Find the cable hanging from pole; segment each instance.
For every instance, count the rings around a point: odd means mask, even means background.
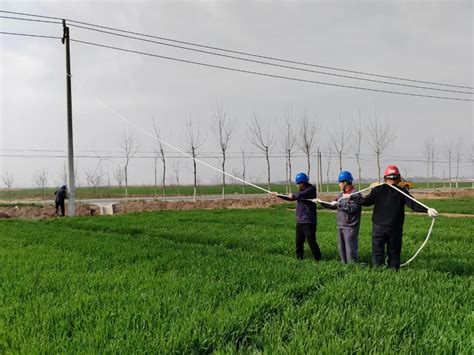
[[[468,89],[474,89],[474,87],[470,86],[459,85],[443,83],[431,81],[426,81],[402,77],[390,75],[385,75],[361,71],[351,70],[347,69],[321,65],[299,61],[291,60],[241,51],[232,50],[228,49],[205,45],[193,42],[182,41],[165,37],[152,35],[105,26],[86,22],[69,19],[65,19],[72,24],[89,26],[128,34],[137,35],[143,37],[157,39],[180,44],[214,50],[257,58],[305,66],[350,73],[389,79],[403,81],[449,87]],[[41,18],[56,20],[62,20],[62,18],[33,14],[29,13],[0,10],[0,13],[3,13]]]
[[[474,101],[473,99],[462,98],[430,95],[396,91],[376,89],[369,88],[350,85],[347,85],[318,81],[298,78],[260,72],[224,66],[189,60],[180,58],[166,56],[140,51],[124,48],[102,44],[94,42],[80,40],[71,38],[71,41],[78,43],[115,50],[125,52],[143,55],[163,59],[190,64],[236,72],[238,72],[260,76],[269,77],[293,81],[300,82],[337,87],[354,89],[374,92],[378,92],[392,94],[408,96],[421,97],[436,99],[459,101]]]
[[[472,95],[474,94],[474,92],[435,88],[424,86],[392,82],[358,77],[314,70],[295,67],[287,65],[277,64],[259,60],[256,60],[229,55],[212,52],[204,50],[196,49],[173,44],[146,39],[133,36],[120,34],[108,31],[72,24],[71,26],[73,27],[106,34],[145,42],[191,51],[217,56],[232,59],[248,62],[265,65],[287,69],[318,74],[331,76],[349,79],[365,81],[382,84],[400,86],[412,88],[457,93]]]

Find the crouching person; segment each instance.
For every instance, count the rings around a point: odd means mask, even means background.
[[[309,179],[307,175],[301,172],[296,175],[295,181],[298,188],[298,192],[287,195],[282,195],[275,193],[272,194],[288,201],[297,201],[296,208],[296,234],[295,238],[296,250],[296,258],[302,260],[304,256],[304,242],[306,240],[311,250],[314,260],[321,261],[321,254],[319,246],[316,240],[316,204],[310,200],[316,199],[316,187],[309,183]]]
[[[339,253],[342,263],[346,264],[358,261],[358,241],[361,216],[361,207],[356,203],[348,198],[342,198],[344,194],[355,194],[359,195],[352,184],[353,180],[352,174],[348,171],[343,171],[339,174],[338,181],[341,192],[337,197],[335,201],[328,203],[320,201],[322,206],[326,208],[337,210],[336,218],[337,228],[337,240]]]

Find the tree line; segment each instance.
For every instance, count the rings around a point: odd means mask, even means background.
[[[247,165],[249,157],[245,147],[246,141],[264,155],[265,163],[267,189],[270,190],[271,180],[271,159],[274,148],[284,151],[286,187],[288,192],[292,184],[293,170],[293,161],[298,153],[303,154],[306,162],[306,172],[310,177],[315,168],[310,165],[313,157],[321,157],[321,150],[326,150],[326,183],[330,180],[329,175],[333,156],[338,161],[338,171],[343,171],[343,160],[349,151],[356,157],[358,182],[363,180],[362,173],[363,169],[361,156],[362,146],[368,146],[374,159],[379,182],[381,178],[381,159],[392,146],[398,137],[388,117],[382,119],[376,111],[372,117],[364,119],[359,111],[357,120],[347,120],[340,118],[330,127],[323,127],[316,116],[311,118],[306,112],[296,114],[291,108],[287,108],[281,116],[272,121],[265,121],[254,112],[246,128],[245,139],[235,143],[236,119],[231,117],[220,100],[213,108],[210,117],[210,129],[220,160],[222,199],[225,199],[226,173],[229,150],[230,146],[239,144],[241,169],[233,170],[231,174],[243,180],[247,180]],[[442,157],[447,160],[449,186],[451,189],[453,180],[458,188],[460,165],[463,155],[463,141],[450,139],[437,146],[433,137],[427,137],[420,148],[426,163],[426,187],[434,186],[435,164],[438,158]],[[136,134],[130,131],[124,131],[118,140],[118,146],[123,154],[122,162],[113,168],[113,178],[120,189],[124,186],[124,195],[128,198],[130,163],[136,156],[140,148]],[[154,172],[154,193],[157,198],[159,187],[162,200],[166,200],[166,177],[170,155],[165,148],[163,133],[158,123],[153,119],[152,124],[156,139],[153,148]],[[200,157],[201,149],[207,138],[202,133],[202,128],[194,126],[191,117],[185,119],[185,150],[192,160],[193,174],[193,195],[196,200],[198,181],[198,166],[197,161]],[[105,173],[102,166],[103,158],[97,153],[98,163],[94,169],[85,169],[83,173],[86,184],[94,190],[103,185]],[[45,168],[34,172],[32,176],[33,185],[45,191],[48,184],[48,173]],[[15,177],[10,171],[2,175],[3,183],[10,193]],[[179,173],[180,167],[179,162],[175,162],[172,168],[175,178],[174,184],[180,185]],[[59,175],[60,184],[67,182],[67,171],[65,163]],[[317,181],[322,185],[322,165],[319,158]],[[473,157],[473,150],[471,146],[469,158],[472,165]],[[327,136],[325,147],[321,145],[323,135]],[[157,171],[161,164],[161,172]],[[78,176],[77,168],[74,176]]]

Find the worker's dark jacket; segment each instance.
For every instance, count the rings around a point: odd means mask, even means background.
[[[316,204],[311,201],[307,201],[304,199],[315,199],[317,194],[316,189],[313,185],[309,184],[304,190],[293,193],[293,197],[291,200],[289,197],[279,196],[283,199],[290,201],[297,201],[296,210],[296,215],[297,223],[302,224],[316,224]]]
[[[66,189],[60,189],[55,192],[55,202],[60,203],[64,203],[65,199],[67,199],[67,193]]]
[[[350,199],[341,199],[343,194],[339,193],[334,201],[339,201],[338,206],[333,206],[322,204],[323,208],[337,209],[336,221],[338,228],[359,228],[361,219],[361,206],[354,201]],[[355,193],[356,191],[354,188],[350,193]],[[356,195],[360,196],[360,194],[356,194]]]
[[[416,212],[427,212],[426,208],[415,202],[394,189],[393,187],[384,184],[373,188],[365,198],[358,194],[350,196],[350,199],[358,204],[365,206],[369,206],[374,205],[374,209],[372,217],[372,221],[374,225],[390,228],[394,230],[402,230],[405,217],[404,207],[407,206]],[[408,194],[408,191],[400,187],[396,186],[394,187]]]

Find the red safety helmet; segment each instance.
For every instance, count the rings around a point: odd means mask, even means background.
[[[396,179],[396,178],[400,177],[400,172],[397,166],[393,165],[388,165],[384,172],[384,178]]]

